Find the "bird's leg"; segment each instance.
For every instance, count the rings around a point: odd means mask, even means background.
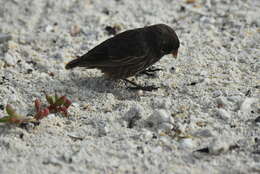
[[[147,72],[154,72],[163,70],[164,69],[151,67],[145,70]]]
[[[159,88],[153,85],[151,86],[144,86],[138,85],[138,84],[127,79],[121,79],[123,80],[128,83],[129,83],[135,87],[126,87],[129,89],[134,90],[138,90],[151,91],[156,90]]]
[[[155,73],[153,72],[164,70],[160,68],[155,68],[151,67],[139,73],[140,75],[144,74],[151,77],[155,77]]]

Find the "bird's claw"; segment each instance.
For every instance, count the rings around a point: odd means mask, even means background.
[[[142,75],[144,74],[150,77],[155,77],[155,73],[147,72],[149,71],[145,71],[139,74]]]
[[[163,70],[164,69],[151,67],[145,70],[147,72],[154,72]]]
[[[131,87],[127,87],[127,89],[133,90],[137,90],[150,91],[157,90],[160,88],[153,85],[150,86],[139,86]]]
[[[155,77],[155,73],[156,71],[160,71],[164,69],[159,68],[155,68],[151,67],[147,69],[139,73],[141,74],[138,75],[143,75],[144,74],[151,77]]]
[[[153,86],[155,85],[147,86],[143,86],[136,84],[136,83],[126,79],[122,79],[126,82],[124,83],[129,83],[133,85],[133,87],[127,87],[127,89],[136,90],[151,91],[156,90],[160,87]]]

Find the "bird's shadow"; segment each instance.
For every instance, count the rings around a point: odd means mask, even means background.
[[[72,82],[73,82],[73,86],[79,89],[78,91],[87,91],[91,93],[112,93],[117,99],[122,100],[134,100],[138,98],[139,98],[136,92],[129,89],[127,89],[127,87],[123,81],[121,80],[116,80],[108,79],[103,76],[96,76],[92,77],[86,76],[82,77],[73,75],[74,74],[70,74],[68,77],[63,83],[68,84]],[[85,95],[83,94],[78,94],[83,96]]]

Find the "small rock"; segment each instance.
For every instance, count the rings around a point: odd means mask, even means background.
[[[171,100],[168,98],[163,98],[165,99],[161,98],[154,98],[153,101],[153,106],[154,108],[163,109],[169,109],[171,105]]]
[[[200,74],[200,76],[203,76],[203,80],[202,78],[203,81],[207,75],[208,77],[208,71],[201,71]]]
[[[211,143],[208,148],[209,149],[209,153],[215,155],[220,155],[218,154],[223,153],[229,150],[230,144],[227,142],[225,141],[228,139],[223,138],[225,139],[221,138],[215,138]]]
[[[49,114],[47,118],[50,119],[54,119],[56,117],[55,114]]]
[[[241,96],[231,96],[227,98],[227,100],[233,102],[234,103],[238,103],[236,104],[240,103],[241,99]]]
[[[213,92],[213,97],[218,97],[222,95],[222,92],[219,90],[217,90]]]
[[[74,102],[70,105],[73,107],[79,108],[80,105],[78,103]]]
[[[257,101],[257,99],[255,98],[246,98],[242,103],[240,107],[240,110],[244,113],[250,113],[252,108],[251,109],[251,105]]]
[[[21,35],[18,39],[18,43],[21,44],[30,44],[34,43],[35,38],[31,35],[29,34],[24,34],[26,35]]]
[[[246,17],[247,22],[251,25],[256,25],[256,27],[259,27],[260,26],[259,17],[260,17],[259,12],[255,11],[248,11]]]
[[[231,115],[229,112],[222,108],[218,108],[220,109],[217,109],[217,115],[222,119],[226,121],[230,119]]]
[[[228,102],[226,98],[221,96],[217,98],[216,101],[219,108],[223,107],[227,107],[228,106]]]
[[[129,109],[125,115],[125,119],[128,120],[130,120],[134,117],[138,117],[140,119],[142,117],[144,110],[142,106],[138,104],[133,105],[130,109]]]
[[[5,64],[5,62],[1,60],[0,61],[0,69],[4,68]]]
[[[50,25],[47,25],[45,29],[45,32],[54,32],[54,27]]]
[[[185,138],[181,139],[179,143],[181,144],[179,144],[181,148],[186,149],[192,149],[195,145],[192,139],[190,138]]]
[[[3,60],[6,62],[7,65],[11,66],[15,66],[17,62],[17,60],[16,56],[11,55],[8,53],[6,54],[5,55]]]
[[[163,147],[158,146],[156,147],[152,149],[151,148],[151,152],[157,154],[155,153],[160,154],[161,153],[163,149],[161,148]]]
[[[168,114],[166,110],[160,109],[159,110],[155,110],[152,115],[148,118],[148,122],[152,122],[153,124],[158,126],[159,124],[164,123],[169,123],[173,124],[174,122],[173,118],[169,115],[171,114]]]
[[[133,128],[136,124],[136,123],[143,115],[144,110],[142,106],[138,104],[136,104],[130,108],[125,115],[124,118],[128,123],[127,126],[129,128]]]
[[[159,125],[158,128],[160,130],[163,132],[168,132],[172,130],[173,129],[173,125],[169,123],[163,123]]]
[[[109,120],[100,120],[96,122],[92,122],[93,126],[96,128],[98,135],[98,136],[103,137],[101,136],[106,136],[109,131],[108,123],[106,122]]]
[[[259,72],[260,70],[260,62],[255,62],[257,63],[253,64],[252,70],[255,72]]]
[[[78,35],[81,31],[81,29],[79,25],[73,25],[70,30],[70,35],[74,37],[74,36]]]
[[[62,155],[62,159],[65,160],[63,161],[69,164],[72,163],[72,158],[71,154],[67,153],[65,153]]]
[[[110,13],[110,11],[106,8],[105,7],[102,11],[102,13],[103,13],[107,15],[111,14]]]
[[[104,127],[100,126],[98,130],[99,130],[98,134],[99,132],[99,136],[106,136],[109,131],[109,128],[106,126],[102,126]]]
[[[185,132],[187,128],[187,124],[183,123],[185,124],[179,122],[179,121],[176,120],[176,121],[175,125],[174,125],[177,130],[181,132]]]
[[[139,96],[143,96],[144,95],[144,91],[142,90],[137,90],[137,95]]]
[[[55,166],[61,166],[61,161],[60,161],[56,158],[52,156],[49,157],[42,162],[42,163],[46,165],[51,164]]]
[[[209,137],[213,137],[214,136],[212,132],[208,129],[203,129],[196,131],[193,135],[195,136],[207,138]]]
[[[12,36],[8,34],[6,34],[0,33],[0,43],[3,43],[8,41],[12,39]]]

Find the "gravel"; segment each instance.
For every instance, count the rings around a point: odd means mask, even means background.
[[[259,173],[260,129],[259,123],[260,109],[260,24],[260,0],[247,1],[241,0],[178,0],[174,1],[166,0],[135,0],[127,1],[119,0],[101,1],[87,0],[81,1],[47,0],[0,0],[0,105],[12,104],[20,114],[26,115],[34,112],[33,101],[37,98],[44,99],[44,91],[51,93],[57,92],[68,97],[73,103],[69,110],[70,117],[63,117],[56,115],[43,119],[39,126],[30,126],[26,129],[11,125],[0,124],[0,173],[38,174],[71,173],[174,173],[179,174],[200,173]],[[128,90],[123,82],[106,79],[100,71],[79,68],[67,72],[64,67],[67,62],[85,53],[96,45],[119,32],[156,23],[164,23],[173,27],[180,38],[181,43],[178,58],[174,60],[169,54],[155,64],[155,68],[163,68],[153,77],[141,76],[130,78],[138,83],[159,86],[160,90],[151,92]],[[1,106],[0,117],[7,114]],[[200,149],[207,151],[196,153]]]

